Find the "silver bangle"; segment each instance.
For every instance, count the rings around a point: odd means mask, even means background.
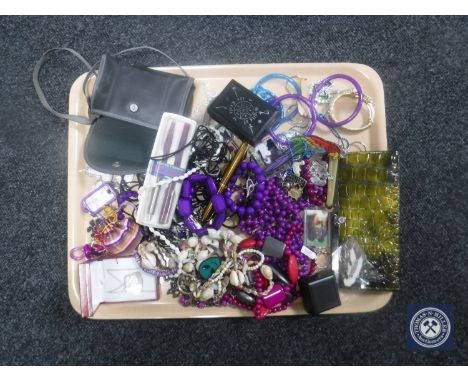
[[[375,117],[375,110],[372,99],[370,96],[363,94],[363,104],[367,105],[368,111],[368,122],[362,126],[357,128],[353,128],[345,126],[340,126],[340,128],[346,129],[352,131],[361,131],[366,129],[370,127],[374,123]],[[333,113],[334,106],[337,100],[342,97],[350,97],[357,98],[358,94],[356,90],[352,89],[345,89],[338,92],[334,94],[329,103],[328,111],[326,112],[327,116],[332,123],[337,121]]]

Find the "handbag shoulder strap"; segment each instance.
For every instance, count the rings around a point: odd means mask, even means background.
[[[161,54],[167,58],[181,70],[184,76],[188,77],[187,73],[182,66],[166,53],[156,48],[148,46],[139,46],[125,49],[114,54],[110,55],[114,57],[122,55],[126,53],[141,50],[151,50]],[[96,70],[99,64],[99,62],[89,68],[88,72],[83,83],[82,88],[84,94],[88,102],[88,105],[91,105],[91,96],[87,92],[87,84],[90,79],[93,75],[97,76]]]
[[[70,48],[53,48],[46,51],[41,57],[36,64],[33,71],[33,83],[37,94],[41,103],[44,107],[46,109],[53,114],[59,117],[67,119],[78,123],[87,125],[91,124],[93,120],[82,116],[61,113],[52,108],[48,102],[44,93],[39,83],[39,74],[42,67],[51,53],[58,51],[64,51],[68,52],[72,54],[76,57],[86,66],[88,70],[92,69],[91,65],[77,52]]]
[[[141,50],[151,50],[160,54],[167,58],[181,70],[184,75],[184,76],[188,77],[188,75],[184,68],[171,57],[169,55],[162,51],[153,47],[147,46],[137,46],[139,47],[134,47],[126,49],[123,50],[113,55],[114,56],[119,56],[125,53],[130,52]]]
[[[41,103],[44,107],[46,109],[53,114],[61,118],[67,119],[78,123],[87,125],[92,123],[94,119],[87,118],[82,116],[61,113],[52,108],[48,102],[44,93],[39,83],[39,74],[42,67],[51,53],[58,51],[65,51],[71,53],[81,61],[85,65],[88,70],[88,73],[83,84],[83,91],[89,103],[89,97],[86,93],[86,85],[91,76],[96,73],[97,64],[91,66],[88,61],[83,58],[78,52],[70,48],[53,48],[46,51],[41,57],[36,64],[33,71],[33,83],[37,94]],[[160,50],[149,46],[139,46],[125,49],[113,55],[114,56],[118,56],[130,52],[141,50],[152,50],[166,57],[179,68],[186,77],[189,76],[182,66],[175,61],[172,57]]]

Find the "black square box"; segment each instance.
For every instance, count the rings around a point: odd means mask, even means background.
[[[341,305],[336,279],[333,271],[329,270],[319,272],[315,275],[304,277],[299,280],[299,286],[301,293],[305,310],[312,315],[318,315],[325,311]]]

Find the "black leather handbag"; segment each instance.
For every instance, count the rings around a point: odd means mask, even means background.
[[[40,100],[44,107],[57,116],[83,124],[91,125],[84,147],[84,157],[89,166],[101,172],[119,175],[145,172],[147,167],[157,130],[163,113],[170,112],[186,116],[191,109],[194,86],[194,79],[189,77],[183,68],[169,56],[155,48],[143,46],[124,50],[114,55],[104,54],[99,64],[97,73],[95,69],[98,65],[92,66],[77,52],[68,48],[56,48],[47,50],[37,63],[33,72],[33,82]],[[49,55],[56,50],[65,50],[79,58],[89,70],[83,85],[83,91],[87,97],[89,108],[89,116],[85,117],[60,113],[53,109],[47,101],[38,80],[40,70]],[[125,64],[118,56],[124,53],[142,49],[150,49],[162,54],[181,69],[183,76],[160,71],[141,66]],[[86,91],[88,82],[93,75],[97,75],[91,96],[87,96]]]

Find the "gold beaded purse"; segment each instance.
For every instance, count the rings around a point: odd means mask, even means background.
[[[388,152],[350,152],[346,157],[339,160],[338,183],[339,216],[345,218],[339,227],[339,234],[340,244],[352,236],[367,255],[368,259],[383,277],[379,282],[371,283],[368,288],[382,290],[399,290],[400,243],[399,234],[399,192],[398,169],[398,153],[392,154]]]

